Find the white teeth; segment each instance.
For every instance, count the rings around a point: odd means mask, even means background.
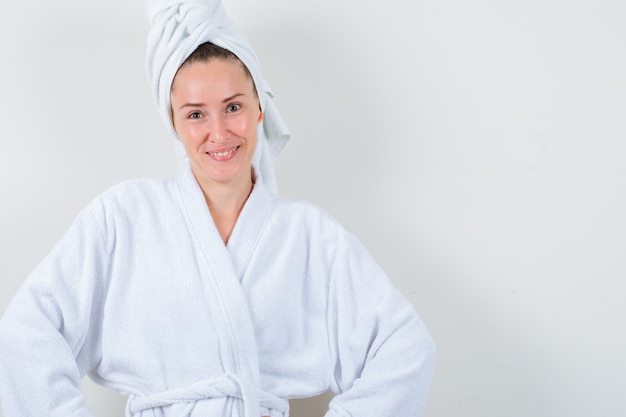
[[[220,157],[224,157],[231,154],[235,152],[236,148],[234,148],[232,149],[227,151],[221,152],[210,152],[208,153],[212,156]]]

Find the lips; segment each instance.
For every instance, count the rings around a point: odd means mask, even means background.
[[[206,152],[206,154],[213,158],[218,159],[227,159],[231,156],[238,150],[240,146],[236,146],[231,148],[218,150],[216,151],[210,151]]]

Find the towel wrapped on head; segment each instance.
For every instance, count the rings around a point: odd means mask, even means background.
[[[150,22],[146,60],[146,68],[157,107],[171,133],[178,138],[172,124],[170,94],[173,80],[178,70],[188,56],[192,54],[199,45],[209,42],[233,52],[248,69],[253,79],[264,116],[259,128],[258,142],[253,161],[256,170],[261,176],[266,187],[272,192],[277,193],[273,162],[283,148],[290,137],[288,130],[273,101],[273,94],[268,84],[262,77],[259,61],[249,42],[235,27],[219,0],[150,0],[148,10]],[[179,157],[186,157],[179,140],[177,140]]]

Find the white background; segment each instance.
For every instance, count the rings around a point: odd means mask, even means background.
[[[256,49],[293,138],[276,165],[283,195],[311,200],[341,220],[366,245],[422,316],[439,346],[438,363],[426,417],[626,416],[626,219],[626,3],[622,0],[544,0],[510,1],[416,0],[358,1],[228,0],[225,6]],[[80,209],[109,186],[129,177],[171,175],[176,171],[172,145],[154,109],[143,67],[147,22],[144,1],[20,0],[0,5],[0,205],[0,312],[4,309],[22,281],[61,236]],[[98,416],[123,416],[123,399],[86,383],[87,398]],[[294,417],[322,416],[325,409],[320,401],[296,404]]]

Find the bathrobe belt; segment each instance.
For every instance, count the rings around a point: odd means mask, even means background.
[[[240,399],[245,403],[249,402],[251,390],[258,389],[249,383],[239,379],[236,375],[226,373],[214,379],[201,381],[184,388],[179,388],[156,394],[141,396],[130,396],[126,409],[126,416],[134,416],[146,410],[152,409],[155,415],[164,417],[163,407],[174,404],[189,403],[188,408],[178,417],[189,417],[198,401],[214,398],[227,397],[232,397]],[[276,411],[280,417],[289,410],[288,401],[277,397],[267,392],[261,391],[259,400],[261,408],[260,412],[267,411],[268,415],[274,417]],[[244,417],[259,417],[259,415],[251,416]]]

